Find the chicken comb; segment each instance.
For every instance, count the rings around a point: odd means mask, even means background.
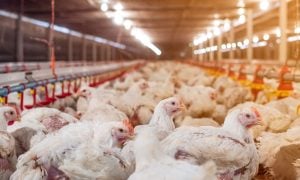
[[[258,108],[252,107],[251,106],[251,110],[255,113],[256,117],[260,119],[261,117],[261,116],[258,110],[256,109]]]
[[[130,134],[133,134],[134,130],[134,129],[131,123],[128,119],[124,119],[126,120],[123,120],[123,124],[128,128]]]

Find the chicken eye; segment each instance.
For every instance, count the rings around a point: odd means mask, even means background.
[[[174,100],[173,102],[171,102],[172,105],[176,105],[175,104]]]
[[[119,131],[119,132],[123,133],[124,131],[124,130],[120,128]]]
[[[14,115],[14,112],[12,111],[9,112],[10,115]]]
[[[249,118],[252,116],[250,114],[246,114],[246,117]]]
[[[87,91],[85,89],[81,92],[85,93]]]

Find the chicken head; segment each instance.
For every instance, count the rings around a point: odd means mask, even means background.
[[[14,124],[15,121],[19,121],[20,119],[20,115],[18,111],[15,107],[11,106],[2,106],[4,107],[0,107],[0,117],[2,122],[1,123],[1,128],[0,130],[6,130],[7,126],[7,125],[11,125]]]
[[[124,123],[120,125],[112,128],[111,133],[113,140],[113,144],[119,147],[121,147],[131,136],[132,138],[133,132],[133,128],[127,119],[122,122]]]
[[[172,97],[167,99],[166,99],[164,103],[163,102],[163,107],[168,115],[172,117],[174,117],[180,114],[182,111],[186,109],[184,104],[182,100],[180,98],[176,97]]]
[[[244,127],[249,128],[255,125],[257,125],[261,124],[261,118],[260,114],[256,108],[254,107],[248,107],[250,108],[246,108],[242,109],[238,116],[238,119],[239,121]]]

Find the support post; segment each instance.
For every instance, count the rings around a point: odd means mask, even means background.
[[[209,54],[209,61],[213,61],[214,60],[214,56],[213,51],[210,51]],[[209,47],[212,47],[213,45],[213,41],[214,41],[213,37],[209,39]]]
[[[113,47],[111,47],[111,58],[112,60],[116,60],[115,52],[115,48]]]
[[[279,61],[283,64],[286,62],[287,58],[287,1],[285,0],[280,0],[279,17],[279,23],[281,35],[280,37],[279,50]]]
[[[68,37],[68,61],[71,62],[73,61],[73,39],[71,34],[69,34]]]
[[[105,51],[106,46],[102,44],[101,43],[100,49],[101,47],[100,51],[101,55],[100,53],[101,57],[101,60],[104,61],[106,60],[106,56]]]
[[[19,8],[18,17],[16,21],[16,39],[15,44],[16,56],[17,62],[24,62],[24,46],[23,31],[22,18],[24,10],[24,0],[19,0]]]
[[[229,42],[232,43],[234,42],[234,37],[235,39],[234,32],[234,27],[232,22],[231,24],[231,28],[229,32]],[[232,47],[229,52],[229,59],[234,59],[234,50]]]
[[[253,14],[252,10],[247,10],[247,39],[249,40],[249,44],[247,50],[247,60],[250,61],[253,59],[253,45],[252,41],[253,33]]]
[[[194,53],[195,49],[196,49],[194,43],[192,46],[191,52],[192,50],[192,59],[195,60],[196,60],[196,54]]]
[[[83,36],[82,41],[82,59],[85,63],[87,60],[87,41],[85,36]]]
[[[97,60],[97,43],[96,42],[92,42],[92,54],[93,62],[96,62]]]
[[[217,38],[217,49],[218,47],[217,52],[217,60],[220,61],[222,60],[222,48],[221,50],[222,42],[222,32]]]
[[[106,60],[110,61],[111,59],[111,49],[110,51],[111,48],[108,44],[106,47]]]

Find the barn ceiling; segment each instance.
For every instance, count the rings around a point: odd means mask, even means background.
[[[172,59],[177,58],[188,49],[188,45],[196,35],[207,30],[207,28],[213,26],[214,19],[226,20],[224,19],[232,20],[238,18],[239,0],[121,0],[117,1],[109,0],[109,3],[115,3],[119,2],[124,6],[123,13],[125,18],[131,20],[134,26],[143,30],[151,37],[153,43],[163,51],[162,58]],[[56,0],[56,23],[63,26],[85,33],[99,36],[131,46],[136,46],[140,45],[130,34],[124,27],[115,25],[110,18],[101,11],[98,0]],[[50,0],[24,0],[24,13],[28,16],[39,19],[49,21],[50,17]],[[264,14],[264,16],[257,16],[254,21],[254,33],[267,32],[278,26],[279,22],[278,16],[280,16],[276,8]],[[292,33],[298,15],[297,8],[299,9],[298,0],[292,0],[289,4],[289,29]],[[17,11],[21,0],[0,0],[0,9],[5,9],[11,11]],[[254,14],[262,13],[259,9],[259,0],[244,0],[245,9],[253,9]],[[237,38],[243,38],[245,35],[245,25],[241,25],[235,28],[235,33]],[[269,0],[273,3],[278,3],[278,0]],[[109,11],[113,10],[110,6]]]

